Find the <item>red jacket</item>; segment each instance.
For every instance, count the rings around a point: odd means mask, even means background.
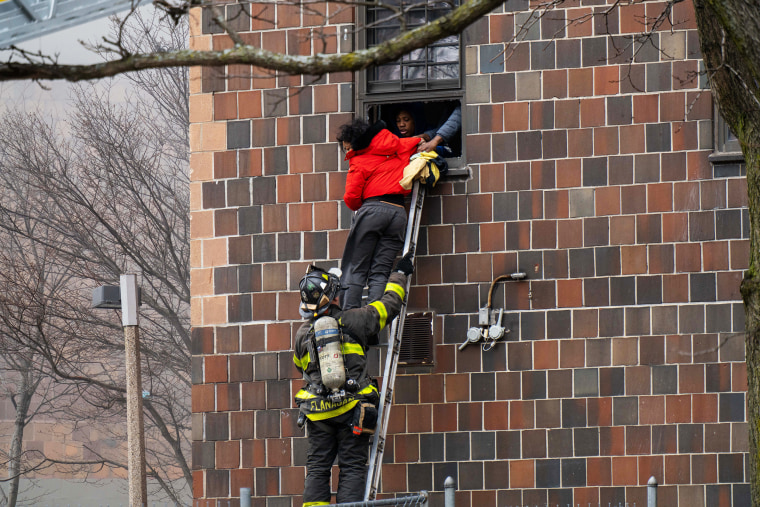
[[[356,211],[367,198],[389,194],[407,194],[411,191],[404,189],[399,183],[403,176],[403,169],[408,165],[410,156],[414,153],[420,138],[400,138],[386,129],[384,122],[378,122],[357,140],[353,149],[346,154],[346,160],[349,160],[350,166],[346,182],[344,201],[350,209]]]

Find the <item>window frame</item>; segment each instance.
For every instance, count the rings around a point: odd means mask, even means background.
[[[370,107],[413,102],[459,101],[462,111],[462,123],[460,128],[461,144],[461,156],[447,159],[450,168],[445,179],[467,179],[470,174],[469,170],[466,166],[466,134],[465,75],[465,48],[462,34],[459,34],[459,75],[457,87],[443,88],[428,90],[401,90],[368,92],[368,74],[370,68],[355,72],[354,81],[356,85],[355,96],[355,113],[360,117],[372,120],[369,116]],[[367,6],[359,6],[356,12],[356,26],[362,28],[356,31],[355,39],[357,48],[367,49]]]
[[[743,162],[744,159],[739,142],[731,132],[729,127],[720,113],[716,103],[713,107],[713,153],[709,156],[709,160],[713,163]]]
[[[367,96],[383,95],[388,94],[409,94],[420,93],[425,95],[441,93],[445,93],[458,90],[463,92],[464,86],[464,75],[465,69],[464,60],[465,52],[463,48],[463,34],[458,34],[459,43],[458,52],[458,61],[459,69],[457,81],[457,85],[453,86],[428,89],[398,90],[380,91],[370,92],[368,88],[369,84],[368,75],[373,66],[358,72],[357,84],[359,89],[358,95],[360,99]],[[366,25],[368,17],[367,12],[368,6],[361,6],[357,8],[356,18],[358,30],[356,36],[357,48],[367,49],[367,35],[368,29]]]

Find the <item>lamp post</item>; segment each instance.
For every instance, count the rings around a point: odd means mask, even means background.
[[[126,274],[120,276],[120,301],[115,300],[117,288],[112,286],[101,286],[93,293],[93,306],[97,308],[121,308],[125,342],[126,384],[127,418],[129,502],[131,506],[147,506],[147,492],[144,430],[138,324],[138,291],[135,274]]]

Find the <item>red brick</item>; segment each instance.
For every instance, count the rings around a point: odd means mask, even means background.
[[[505,175],[506,171],[505,164],[484,164],[480,166],[480,188],[481,192],[503,192],[505,189]]]
[[[615,245],[634,244],[636,241],[636,220],[634,215],[627,215],[625,216],[614,216],[610,217],[610,244]],[[599,187],[597,192],[603,188],[605,187]]]
[[[639,424],[645,425],[664,424],[664,419],[665,401],[664,396],[639,396]]]
[[[581,367],[585,366],[585,348],[583,340],[560,340],[560,368],[568,368]]]
[[[224,120],[235,119],[238,117],[237,108],[237,93],[220,93],[214,94],[214,120]]]
[[[241,443],[242,453],[242,466],[246,468],[262,467],[266,466],[266,450],[265,441],[257,439],[258,440],[243,440]]]
[[[685,116],[686,109],[685,100],[685,94],[682,92],[677,92],[673,93],[664,93],[660,95],[660,121],[664,122],[669,121],[683,121]]]
[[[240,384],[217,384],[217,411],[233,411],[240,410]]]
[[[618,127],[613,126],[611,127],[604,127],[594,128],[594,156],[611,155],[619,153],[619,134]]]
[[[698,142],[699,138],[698,133],[698,126],[697,122],[673,122],[671,135],[672,141],[672,147],[673,151],[692,150],[698,149]]]
[[[729,269],[728,241],[719,241],[715,242],[708,242],[702,243],[702,251],[703,267],[704,271],[717,271]]]
[[[545,70],[543,73],[543,97],[548,99],[555,98],[564,98],[568,96],[567,83],[567,79],[568,71],[563,69],[564,70]]]
[[[662,215],[662,238],[663,242],[683,242],[688,240],[688,213],[666,213]]]
[[[578,128],[580,125],[580,101],[577,99],[573,99],[569,100],[560,100],[555,102],[555,128]]]
[[[549,219],[568,218],[569,216],[569,195],[567,190],[560,190],[556,191],[546,191],[544,194],[544,208],[545,218]]]
[[[676,245],[676,272],[698,272],[702,270],[701,254],[700,243],[685,243]]]
[[[534,350],[533,354],[534,360],[534,369],[554,369],[558,368],[559,361],[558,354],[558,342],[555,340],[542,340],[534,342],[533,346]]]
[[[572,279],[568,280],[556,280],[557,288],[557,303],[558,307],[581,307],[583,304],[583,283],[581,279]]]
[[[622,274],[642,274],[647,272],[647,249],[645,245],[638,245],[634,246],[621,246],[621,258]]]
[[[628,4],[619,6],[618,13],[621,33],[635,33],[637,34],[646,31],[645,18],[645,6],[642,4]]]
[[[208,383],[219,382],[227,382],[227,356],[223,355],[217,356],[206,356],[204,359],[204,381]]]
[[[592,457],[586,459],[586,468],[587,480],[586,482],[588,486],[610,486],[612,483],[612,460],[608,457],[602,457],[596,458]]]
[[[717,272],[717,296],[719,301],[741,300],[740,285],[744,274],[740,272]]]
[[[749,241],[747,240],[730,241],[730,259],[731,269],[736,270],[748,269],[749,249]]]
[[[612,484],[616,486],[625,486],[638,484],[637,476],[638,472],[638,461],[636,457],[612,457]]]
[[[237,176],[237,151],[225,151],[223,152],[215,152],[213,155],[213,161],[214,179],[233,178]]]
[[[620,126],[620,153],[622,154],[641,153],[645,151],[646,145],[646,130],[644,125],[637,124],[639,125],[628,125]]]
[[[533,488],[535,484],[535,466],[533,460],[513,460],[508,464],[510,465],[509,476],[510,482],[509,487],[513,489],[520,488]]]
[[[534,401],[511,401],[509,415],[510,429],[530,429],[534,428]]]
[[[675,336],[666,336],[666,363],[687,363],[691,361],[692,347],[692,342],[690,336],[675,335]]]
[[[608,186],[606,187],[599,187],[595,190],[596,210],[596,215],[616,215],[620,213],[620,186]],[[612,234],[612,227],[610,227],[611,232]]]
[[[505,401],[499,401],[497,402],[488,402],[484,403],[484,427],[486,431],[503,430],[509,429],[509,402]]]
[[[690,484],[690,455],[665,455],[665,482],[671,484]]]
[[[659,121],[658,114],[658,95],[654,94],[638,94],[633,96],[633,119],[635,123],[656,123]]]
[[[558,248],[571,248],[583,246],[583,219],[576,219],[574,220],[563,220],[559,222],[558,235]]]
[[[692,421],[696,423],[703,423],[718,422],[718,395],[714,393],[709,393],[707,394],[696,394],[692,395]]]
[[[568,78],[569,84],[568,95],[571,97],[581,97],[593,95],[593,81],[594,77],[592,68],[588,68],[584,69],[570,69],[568,73]]]
[[[283,232],[287,230],[287,204],[280,204],[278,205],[268,205],[262,206],[262,212],[263,232]]]
[[[299,175],[295,174],[291,175],[281,175],[277,177],[277,203],[284,203],[299,202],[301,199],[301,179]]]
[[[212,383],[205,385],[193,385],[191,390],[192,408],[192,412],[196,413],[205,412],[212,412],[216,410],[215,403],[215,387]]]
[[[672,211],[672,204],[673,200],[672,193],[672,184],[668,183],[662,183],[647,185],[647,197],[648,211],[651,213]]]
[[[289,219],[289,223],[288,230],[292,232],[312,230],[312,204],[310,203],[302,204],[298,203],[288,204],[289,212],[288,211]]]
[[[581,127],[597,127],[605,125],[606,120],[605,115],[605,99],[601,98],[596,98],[592,99],[582,99],[580,108],[581,116]]]
[[[526,102],[511,102],[504,104],[504,110],[503,114],[504,122],[504,132],[514,131],[527,130],[530,128],[530,104]]]
[[[457,408],[455,403],[445,403],[441,404],[433,404],[433,432],[441,432],[456,431]]]
[[[382,468],[382,475],[383,479],[382,490],[385,492],[404,492],[408,491],[407,482],[406,465],[398,464],[389,464],[385,463]]]
[[[691,395],[668,395],[666,398],[666,423],[670,424],[677,423],[687,423],[691,422]]]
[[[594,67],[594,95],[614,95],[618,93],[619,89],[619,66],[600,66]]]
[[[712,165],[708,158],[709,154],[713,151],[698,151],[687,152],[687,158],[688,180],[702,180],[712,178]]]
[[[630,426],[626,427],[626,454],[631,455],[649,455],[651,452],[651,426],[642,425],[640,426]]]
[[[586,128],[584,129],[572,129],[567,131],[568,151],[568,157],[590,157],[593,153],[593,129]]]
[[[562,159],[557,161],[556,166],[556,184],[558,188],[578,187],[582,185],[582,178],[581,159]]]
[[[666,303],[687,302],[689,299],[689,276],[681,273],[676,275],[669,275],[663,276],[663,302]]]
[[[239,441],[229,441],[225,442],[215,442],[216,469],[234,468],[238,468],[240,461],[240,445]]]

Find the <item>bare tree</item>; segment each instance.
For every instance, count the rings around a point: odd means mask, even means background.
[[[48,294],[47,312],[35,314],[16,304],[16,317],[0,324],[0,332],[17,349],[36,359],[42,372],[67,388],[79,400],[62,415],[74,425],[92,425],[120,440],[126,437],[115,422],[124,420],[123,344],[118,316],[89,308],[91,290],[98,285],[118,283],[120,273],[139,271],[142,290],[141,330],[144,384],[150,394],[145,399],[146,432],[151,440],[147,450],[149,475],[157,481],[167,498],[178,504],[187,503],[192,478],[188,459],[190,410],[188,113],[186,68],[153,71],[153,76],[129,75],[136,89],[122,101],[113,99],[117,91],[107,86],[86,85],[75,89],[71,117],[56,121],[38,112],[8,112],[0,127],[0,230],[20,245],[45,253],[47,261],[42,279],[60,276],[60,292]],[[122,448],[111,449],[92,441],[83,460],[65,460],[36,453],[16,475],[50,466],[88,472],[103,467],[127,467]],[[148,44],[169,48],[186,40],[186,29],[133,17],[134,25],[120,32],[123,44],[142,49]],[[34,298],[41,298],[39,289],[23,287]],[[5,333],[15,321],[23,333]]]

